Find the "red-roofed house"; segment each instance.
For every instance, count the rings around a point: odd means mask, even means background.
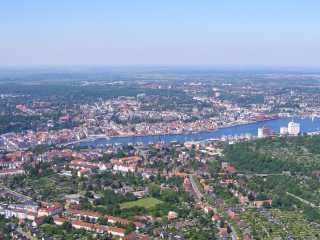
[[[104,218],[106,218],[108,222],[114,224],[119,223],[123,225],[128,225],[129,223],[129,221],[125,219],[118,217],[108,215]]]
[[[133,232],[129,233],[129,234],[125,236],[124,240],[148,240],[150,239],[148,235],[147,237],[147,235],[134,232]]]
[[[60,226],[64,224],[63,223],[67,221],[65,218],[57,217],[53,219],[55,224]]]
[[[66,217],[70,217],[72,219],[76,219],[80,220],[83,219],[87,220],[87,219],[91,222],[97,222],[98,219],[104,216],[101,213],[92,211],[87,211],[72,209],[68,208],[64,213]]]
[[[53,216],[61,213],[63,210],[62,206],[58,203],[53,203],[55,204],[49,204],[45,206],[44,206],[38,210],[38,217],[47,216]]]

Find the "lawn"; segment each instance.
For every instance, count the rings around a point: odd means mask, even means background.
[[[122,209],[126,208],[139,207],[143,207],[147,209],[150,209],[156,206],[157,205],[162,203],[162,201],[152,197],[147,197],[149,198],[145,198],[134,201],[127,202],[120,204],[120,208]]]
[[[37,178],[27,178],[26,181],[26,187],[31,187],[34,193],[30,193],[31,195],[42,196],[42,200],[47,201],[57,201],[62,200],[64,195],[67,194],[73,193],[76,188],[77,190],[77,187],[75,183],[73,183],[71,179],[66,177],[61,176],[56,174],[53,174],[49,176],[45,176]]]

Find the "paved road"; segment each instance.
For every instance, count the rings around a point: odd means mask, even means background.
[[[320,207],[311,202],[300,197],[288,192],[286,192],[286,194],[306,204],[310,206],[315,208],[319,208]]]
[[[261,177],[273,176],[277,176],[288,175],[285,173],[271,173],[267,174],[259,173],[251,173],[253,174],[247,173],[236,173],[237,176],[256,177],[254,176]]]
[[[190,175],[190,180],[193,191],[195,194],[198,200],[199,200],[203,199],[203,195],[199,189],[198,190],[198,185],[196,183],[194,178],[196,178],[195,174],[194,176],[193,174],[191,177]],[[237,235],[237,234],[234,227],[233,226],[233,225],[228,222],[226,218],[225,221],[231,229],[231,237],[233,240],[237,240],[240,238]],[[215,207],[213,206],[212,206],[213,208]]]
[[[20,227],[19,226],[16,230],[17,232],[27,239],[31,239],[30,240],[32,239],[32,236],[29,236],[31,235],[23,231],[24,230]]]
[[[23,199],[24,201],[28,201],[32,200],[32,198],[28,196],[22,194],[12,190],[6,187],[7,186],[0,185],[0,190],[3,190],[7,192],[20,199]]]
[[[201,200],[203,196],[203,195],[199,189],[197,183],[195,182],[196,180],[195,181],[196,176],[190,176],[190,179],[189,177],[193,191],[195,194],[198,200]]]

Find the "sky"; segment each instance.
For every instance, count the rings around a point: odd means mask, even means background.
[[[0,66],[55,65],[192,65],[279,66],[320,67],[320,0],[268,0],[264,1],[254,0],[89,0],[2,0],[0,4]]]

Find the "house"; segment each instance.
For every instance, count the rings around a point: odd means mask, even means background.
[[[77,176],[80,177],[87,177],[92,174],[92,172],[90,168],[81,168],[81,169],[77,171]]]
[[[259,200],[253,201],[252,205],[255,207],[259,208],[266,204],[266,205],[270,205],[271,207],[272,203],[272,199],[269,199],[265,200]]]
[[[99,165],[98,163],[94,163],[82,160],[83,159],[79,159],[71,161],[70,166],[70,168],[75,169],[77,169],[88,168],[92,170],[97,169],[99,169]]]
[[[41,217],[38,217],[32,222],[32,226],[36,228],[37,227],[38,227],[44,223],[45,217],[45,216]]]
[[[139,168],[138,167],[137,172],[141,173],[142,177],[146,179],[148,179],[152,176],[156,176],[159,172],[158,173],[158,169],[148,168]]]
[[[245,233],[243,239],[246,240],[252,240],[252,237],[250,233]]]
[[[80,194],[68,194],[70,195],[65,195],[65,198],[64,196],[66,203],[66,205],[70,205],[74,204],[79,205],[82,197]]]
[[[212,221],[216,223],[220,223],[221,219],[220,215],[216,214],[212,216]]]
[[[38,205],[33,202],[28,202],[24,204],[10,204],[5,208],[2,211],[5,217],[6,218],[10,218],[15,217],[19,219],[20,220],[28,220],[33,221],[37,218],[38,206]]]
[[[135,191],[131,193],[138,198],[142,198],[148,193],[147,190],[141,190],[139,191]]]
[[[235,184],[236,182],[236,180],[230,179],[222,179],[221,181],[220,179],[220,184],[223,185]]]
[[[107,219],[108,223],[115,224],[120,223],[118,224],[124,225],[128,225],[129,223],[129,221],[125,219],[118,217],[108,215],[104,217]]]
[[[37,213],[33,212],[29,212],[21,209],[5,209],[5,217],[8,218],[16,217],[17,218],[20,220],[26,220],[34,221],[37,217]]]
[[[111,234],[108,229],[110,228],[107,226],[96,224],[86,222],[78,220],[71,222],[72,227],[76,229],[83,229],[87,231],[91,231],[99,233],[105,233],[107,232]]]
[[[234,165],[228,164],[227,166],[223,168],[224,172],[227,174],[234,174],[236,171],[236,169]]]
[[[143,159],[139,156],[135,156],[137,155],[133,156],[127,157],[115,159],[111,159],[111,162],[113,166],[113,170],[116,171],[128,173],[126,172],[135,172],[138,162],[142,160]]]
[[[58,203],[51,204],[47,204],[45,203],[38,211],[38,217],[48,216],[52,216],[60,214],[63,210],[62,205]]]
[[[125,231],[126,233],[125,229],[116,227],[107,227],[107,232],[112,235],[115,236],[117,236],[121,238],[121,239],[125,237]]]
[[[228,210],[228,215],[230,219],[234,219],[238,216],[237,215],[234,211],[230,210]]]
[[[74,209],[68,208],[64,213],[65,216],[71,218],[71,219],[84,220],[91,222],[97,222],[100,217],[103,217],[103,214],[99,213],[100,212],[88,211]]]
[[[142,160],[140,156],[135,155],[135,156],[126,157],[115,159],[111,159],[111,163],[114,164],[127,164],[136,163],[140,161],[141,160]]]
[[[99,163],[98,167],[99,165],[99,168],[100,171],[105,171],[112,168],[112,164],[110,163]]]
[[[63,149],[62,151],[63,157],[68,158],[70,158],[72,155],[72,150],[68,149]]]
[[[202,210],[206,213],[208,214],[209,213],[213,211],[213,209],[210,205],[206,203],[199,202],[195,204],[195,208],[197,209],[201,209]]]
[[[129,234],[125,236],[124,240],[149,240],[150,238],[150,237],[144,234],[139,233],[135,232],[133,232],[129,233]]]
[[[113,166],[113,170],[115,171],[127,173],[130,172],[135,172],[135,166],[131,165],[115,164]]]
[[[21,175],[25,174],[25,171],[24,170],[20,168],[15,168],[17,169],[6,169],[0,170],[0,177],[3,177],[15,175]]]
[[[76,229],[84,229],[88,231],[95,231],[95,224],[91,223],[83,222],[85,221],[76,220],[71,222],[72,227],[74,227]]]
[[[167,219],[168,217],[169,222],[170,221],[174,220],[178,218],[178,214],[177,213],[173,211],[169,211],[168,214]]]
[[[64,222],[68,221],[64,218],[60,217],[56,217],[53,219],[55,224],[60,226],[64,224]]]
[[[239,195],[239,203],[242,204],[246,204],[250,201],[249,200],[247,196]]]
[[[219,236],[222,238],[227,238],[228,236],[228,229],[225,227],[221,228],[219,228]]]
[[[203,209],[206,214],[207,212],[207,214],[213,211],[213,208],[211,206],[207,205],[205,205]]]
[[[125,236],[125,229],[116,227],[105,226],[103,225],[90,223],[78,220],[74,220],[76,221],[71,221],[71,224],[73,228],[78,229],[83,229],[87,231],[91,231],[99,233],[106,233],[106,232],[112,235],[113,236],[120,237],[118,238],[123,239]]]

